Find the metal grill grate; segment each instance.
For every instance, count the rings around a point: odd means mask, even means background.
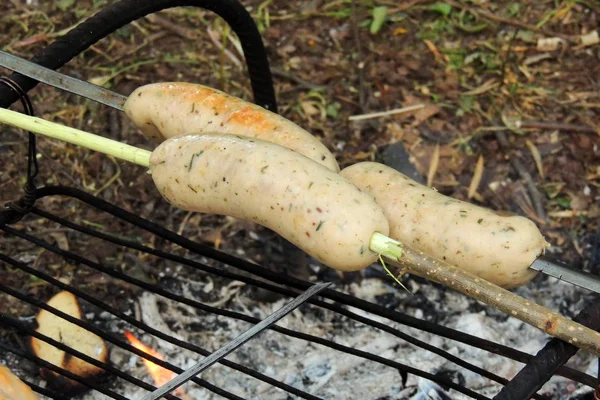
[[[56,216],[36,207],[32,209],[32,214],[84,235],[96,237],[120,247],[147,253],[185,266],[194,270],[241,282],[287,296],[296,296],[298,290],[306,289],[311,283],[280,275],[258,266],[187,239],[111,204],[80,191],[70,188],[51,187],[38,190],[38,197],[63,195],[76,198],[84,202],[77,208],[83,211],[86,204],[108,213],[122,221],[132,224],[160,238],[181,246],[193,253],[219,261],[246,273],[242,274],[214,267],[158,249],[154,249]],[[522,352],[396,312],[333,290],[326,290],[322,295],[331,301],[315,300],[309,301],[315,306],[333,311],[353,320],[379,329],[445,358],[463,368],[502,384],[508,381],[432,345],[425,343],[389,326],[347,310],[345,306],[351,306],[411,327],[423,330],[510,358],[529,363],[532,357]],[[211,306],[169,291],[159,286],[147,283],[123,273],[111,266],[95,262],[79,254],[61,249],[40,238],[0,223],[0,230],[59,256],[72,263],[90,268],[148,291],[189,306],[201,311],[255,324],[259,319],[240,313]],[[182,348],[190,350],[202,356],[210,354],[208,350],[165,334],[112,307],[101,300],[26,264],[0,253],[0,261],[43,280],[60,289],[69,291],[78,297],[138,329]],[[280,327],[274,326],[273,331],[350,354],[395,369],[404,374],[409,373],[428,379],[476,399],[487,398],[450,380],[380,356],[348,347],[326,339]],[[96,334],[114,345],[150,360],[177,373],[183,372],[180,368],[151,356],[133,347],[114,334],[102,330],[89,323],[76,319],[58,311],[29,295],[0,284],[0,291],[15,297],[24,302],[49,311]],[[78,354],[74,350],[36,333],[22,322],[4,316],[0,318],[0,325],[16,330],[21,335],[33,335],[93,364],[118,377],[152,391],[152,387],[115,368]],[[224,360],[222,364],[302,398],[313,399],[317,397],[236,363]],[[563,366],[558,373],[587,385],[595,386],[595,378]],[[196,377],[195,383],[226,398],[235,399],[239,397]],[[81,383],[116,399],[124,398],[101,385],[78,378]],[[26,356],[24,351],[2,342],[2,348],[21,356]],[[48,366],[40,360],[28,354],[27,358],[42,366]],[[11,210],[2,215],[4,221],[12,219]],[[66,372],[54,366],[50,369],[61,373]],[[54,393],[49,397],[60,398],[58,394]],[[67,373],[67,377],[75,378]]]

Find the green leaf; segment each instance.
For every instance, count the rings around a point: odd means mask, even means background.
[[[516,38],[523,41],[523,42],[530,43],[536,43],[536,39],[534,35],[534,32],[527,30],[519,30],[517,33]]]
[[[472,111],[474,106],[475,101],[475,97],[474,96],[466,95],[461,95],[459,99],[459,102],[461,109],[467,112]]]
[[[337,102],[335,102],[327,105],[326,109],[326,113],[328,117],[330,117],[334,119],[338,117],[339,113],[339,109],[341,108],[341,104]]]
[[[555,199],[556,203],[560,206],[566,209],[569,209],[570,207],[570,199],[565,197],[560,197]]]
[[[63,12],[67,11],[67,9],[74,5],[75,1],[76,0],[59,0],[56,2],[56,6]]]
[[[451,13],[452,9],[452,7],[445,3],[439,2],[429,7],[429,11],[431,11],[436,12],[445,16],[447,16]]]
[[[510,17],[519,17],[520,15],[520,3],[516,3],[516,2],[510,4],[507,9],[507,15]]]
[[[377,34],[385,22],[387,17],[387,6],[380,6],[372,8],[372,15],[373,19],[370,26],[370,34]]]

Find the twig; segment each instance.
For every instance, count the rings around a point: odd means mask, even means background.
[[[486,280],[479,278],[472,274],[462,270],[447,263],[406,247],[399,242],[380,234],[375,233],[371,239],[370,246],[371,250],[381,254],[388,259],[388,263],[397,267],[400,274],[410,273],[447,286],[482,302],[541,330],[546,333],[592,353],[600,357],[600,333],[596,332],[544,307],[523,298]]]
[[[273,75],[284,78],[296,83],[301,87],[309,90],[320,89],[325,89],[326,87],[325,85],[321,85],[309,82],[304,80],[300,78],[294,74],[283,70],[278,68],[272,67],[271,71]]]
[[[424,0],[413,0],[406,2],[406,3],[394,8],[390,8],[387,12],[388,15],[392,15],[406,10],[420,3],[426,1]],[[396,2],[392,2],[394,3],[390,3],[390,5],[394,4],[394,5],[398,3]]]
[[[514,155],[510,157],[510,163],[524,181],[531,195],[537,215],[543,221],[547,222],[547,218],[542,197],[535,184],[531,175],[524,166],[518,157]],[[496,131],[495,134],[498,141],[503,150],[507,151],[510,146],[505,134],[504,131]]]
[[[524,128],[526,129],[531,128],[538,129],[559,130],[566,131],[583,132],[596,133],[596,130],[592,127],[581,125],[568,124],[551,122],[527,121],[517,121],[517,128]]]
[[[367,109],[365,99],[364,74],[364,61],[362,61],[362,49],[358,24],[355,0],[351,0],[351,6],[352,14],[351,23],[353,35],[353,39],[355,43],[356,50],[358,63],[359,95],[359,101],[360,107],[362,112],[365,113]]]
[[[452,0],[446,0],[446,2],[454,7],[466,10],[476,15],[479,15],[493,21],[515,26],[528,30],[543,34],[549,37],[558,37],[575,44],[577,42],[576,38],[566,35],[548,31],[542,28],[514,19],[507,18],[496,15],[480,9],[474,9]]]
[[[389,263],[398,267],[400,273],[411,273],[445,285],[517,318],[553,336],[577,346],[600,357],[600,333],[595,332],[541,306],[526,300],[515,294],[497,286],[472,274],[404,246],[399,242],[375,232],[371,237],[370,246],[371,250],[387,258]],[[151,152],[92,134],[12,111],[0,108],[0,122],[75,144],[144,166],[148,166]]]
[[[399,108],[387,111],[371,113],[356,115],[349,116],[347,120],[353,121],[384,117],[397,114],[404,113],[417,110],[423,108],[425,104],[419,104],[410,106],[407,107]]]
[[[182,26],[176,24],[169,19],[156,14],[152,14],[145,17],[151,22],[185,39],[194,39],[194,36],[191,30]]]
[[[219,41],[217,33],[209,28],[208,27],[207,32],[211,40],[216,47],[225,55],[229,58],[238,69],[242,69],[242,62],[232,52],[225,48],[224,44]]]

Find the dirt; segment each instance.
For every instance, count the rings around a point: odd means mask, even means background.
[[[394,158],[395,166],[411,172],[443,193],[501,211],[523,215],[535,221],[552,245],[549,254],[588,272],[600,272],[600,44],[582,45],[579,38],[597,29],[600,9],[594,1],[530,2],[404,1],[274,1],[244,1],[261,29],[273,71],[280,113],[318,136],[335,155],[342,167],[364,160],[386,161]],[[250,84],[234,36],[222,21],[209,12],[193,8],[177,8],[160,13],[161,20],[144,18],[111,34],[60,70],[78,78],[92,80],[125,95],[144,83],[164,81],[194,81],[251,100]],[[334,281],[340,285],[359,282],[377,271],[340,275],[311,261],[291,271],[281,267],[291,253],[274,234],[252,224],[220,216],[194,215],[170,207],[159,195],[143,168],[49,139],[38,138],[40,172],[37,185],[66,185],[79,188],[193,239],[299,277]],[[13,0],[0,3],[2,50],[29,58],[61,34],[112,2],[103,0],[46,2]],[[37,116],[149,149],[153,147],[121,113],[41,84],[30,93]],[[158,260],[124,252],[113,254],[98,241],[71,234],[56,225],[30,216],[15,227],[40,236],[61,247],[75,249],[95,260],[138,267],[133,273],[155,283],[165,280],[164,269]],[[115,281],[72,265],[60,258],[0,233],[0,251],[36,264],[56,277],[66,279],[118,306],[119,298],[105,289]],[[0,130],[0,204],[20,198],[25,180],[27,145],[22,131],[3,126]],[[143,241],[151,240],[111,217],[63,197],[49,197],[37,205],[62,217]],[[48,298],[54,289],[26,275],[1,266],[0,281],[41,298]],[[444,320],[425,296],[400,301],[392,295],[390,306],[402,308],[417,303],[431,320]],[[397,109],[423,103],[420,110],[360,121],[349,121],[350,116]],[[22,316],[31,315],[31,309],[1,294],[0,301],[8,301],[10,314]],[[388,15],[377,32],[372,33],[374,13],[383,11]],[[546,38],[560,38],[557,48],[543,48]],[[532,284],[533,291],[548,279],[539,276]],[[425,281],[408,277],[403,281],[425,286]],[[563,307],[570,313],[579,296]],[[138,294],[127,286],[123,293],[132,297]],[[171,246],[172,252],[187,253]]]

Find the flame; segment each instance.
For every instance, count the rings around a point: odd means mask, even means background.
[[[144,358],[141,359],[144,363],[155,383],[155,386],[159,387],[162,386],[174,378],[177,374]],[[136,348],[163,361],[165,360],[160,353],[145,345],[140,341],[129,331],[125,331],[124,333],[129,342]],[[189,399],[189,398],[181,387],[175,390],[176,394],[180,396],[184,399]]]

